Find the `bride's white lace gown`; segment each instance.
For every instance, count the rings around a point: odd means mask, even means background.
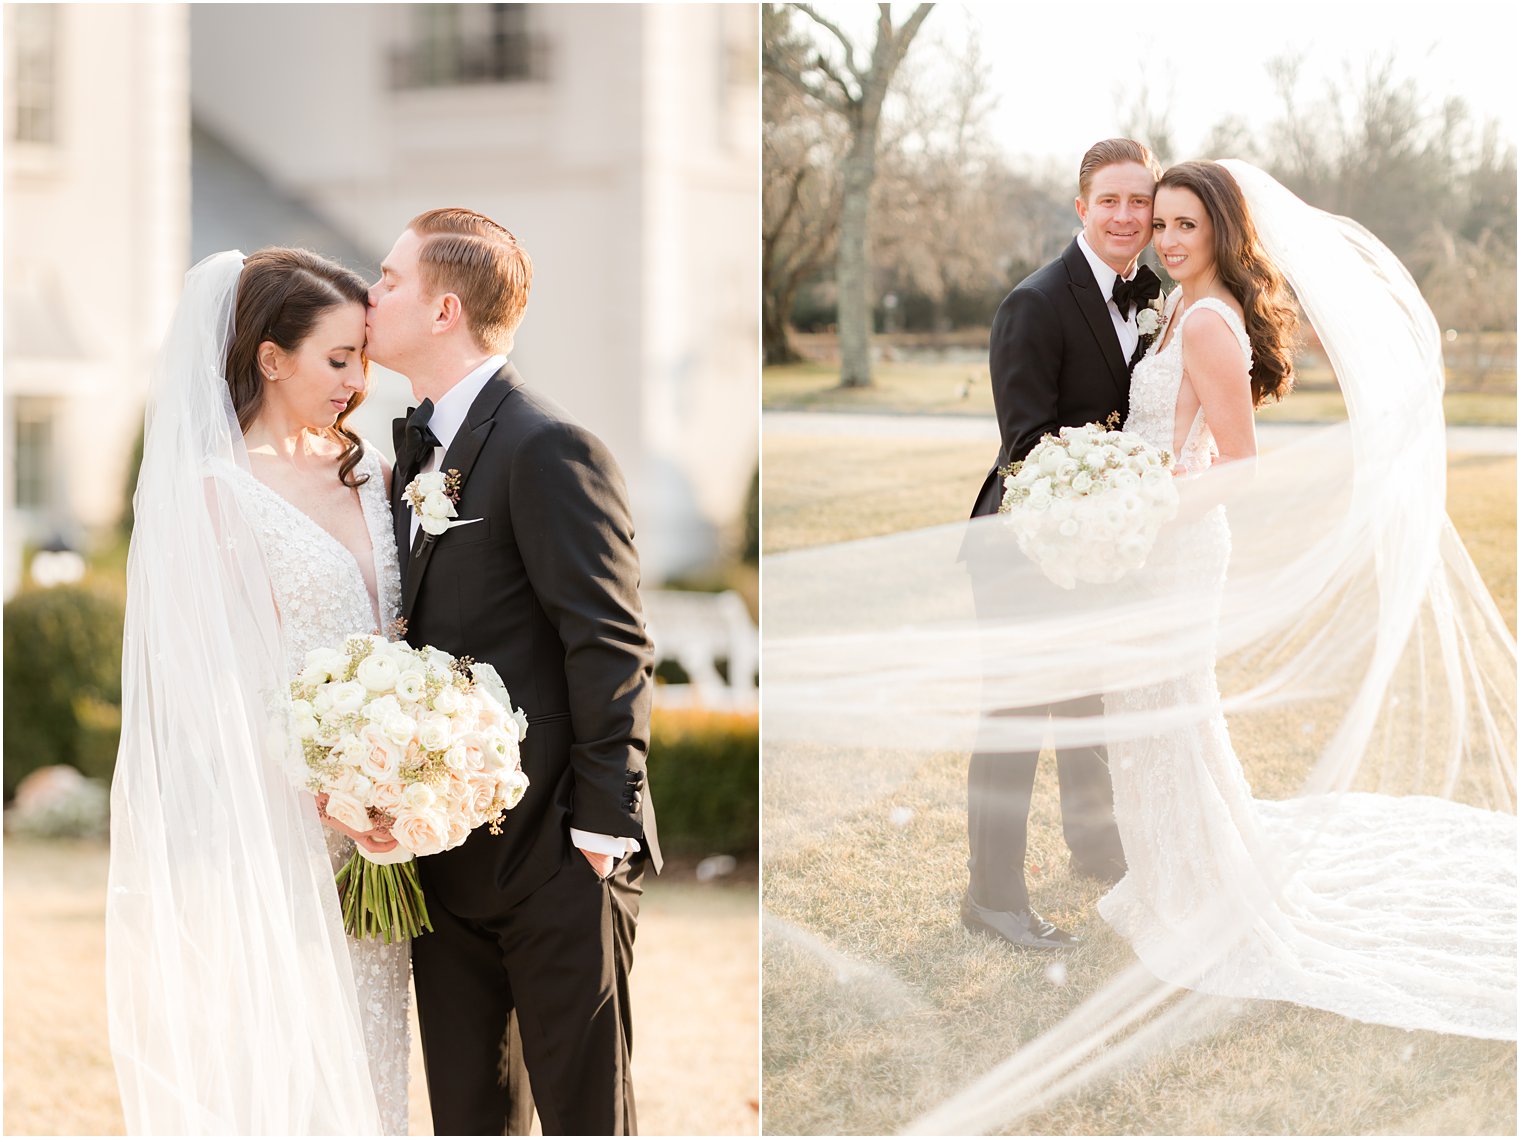
[[[1515,817],[1434,798],[1350,793],[1273,801],[1253,799],[1220,709],[1203,721],[1162,735],[1109,744],[1115,811],[1129,872],[1099,903],[1099,914],[1127,939],[1147,968],[1163,980],[1219,996],[1284,1000],[1375,1023],[1501,1039],[1516,1038]],[[1181,334],[1188,319],[1204,308],[1222,315],[1250,363],[1249,341],[1239,316],[1217,299],[1191,304],[1162,351],[1154,348],[1134,368],[1126,429],[1175,455],[1190,472],[1208,467],[1217,452],[1201,408],[1180,448],[1172,434],[1183,375]],[[1223,506],[1196,523],[1172,527],[1161,540],[1182,544],[1184,573],[1196,577],[1196,597],[1218,595],[1229,560],[1230,534]],[[1159,683],[1105,696],[1108,713],[1189,704],[1220,706],[1212,659]],[[1180,293],[1168,297],[1169,316]]]
[[[373,448],[367,448],[354,473],[369,476],[358,491],[371,544],[379,599],[373,599],[354,555],[309,516],[241,468],[234,468],[246,513],[256,529],[269,568],[291,674],[302,668],[309,649],[337,644],[346,636],[375,630],[387,626],[398,616],[400,605],[399,563],[381,465]],[[393,942],[348,938],[358,992],[360,1016],[384,1133],[404,1136],[408,1131],[407,1090],[408,1085],[410,941]],[[354,850],[354,841],[324,826],[329,853],[335,872]]]

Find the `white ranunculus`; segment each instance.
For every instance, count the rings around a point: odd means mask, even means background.
[[[497,778],[498,788],[498,795],[505,800],[508,809],[514,808],[521,800],[529,785],[528,777],[519,769],[514,769],[503,773],[499,773]]]
[[[1094,483],[1092,476],[1087,471],[1080,471],[1073,476],[1071,483],[1071,488],[1079,494],[1085,494],[1092,490]]]
[[[323,684],[315,693],[312,700],[312,708],[317,716],[324,716],[332,709],[334,697],[331,684]]]
[[[422,671],[413,668],[398,673],[394,686],[394,691],[399,698],[411,702],[415,702],[422,699],[425,691],[426,678]]]
[[[1046,447],[1040,455],[1039,465],[1043,474],[1048,475],[1055,475],[1067,458],[1063,450],[1057,447]]]
[[[1027,502],[1027,506],[1032,509],[1038,511],[1045,511],[1051,506],[1052,498],[1048,492],[1043,492],[1036,490],[1029,498]]]
[[[306,740],[315,738],[321,730],[320,722],[312,712],[307,712],[293,717],[293,729],[299,739]]]
[[[1137,315],[1137,329],[1142,336],[1148,336],[1154,334],[1159,327],[1160,321],[1159,315],[1154,309],[1147,307],[1141,309]]]
[[[444,518],[452,518],[457,517],[457,511],[453,503],[441,489],[427,494],[423,503],[423,514]]]
[[[446,475],[444,471],[439,470],[420,474],[414,479],[409,489],[414,488],[416,492],[425,498],[428,494],[441,493],[445,487]]]
[[[394,687],[400,672],[399,666],[395,659],[386,652],[372,653],[361,662],[357,670],[356,678],[370,693],[379,694],[390,692]]]
[[[353,830],[362,832],[371,829],[371,824],[366,810],[361,801],[346,791],[334,788],[328,791],[328,798],[325,810],[328,816]]]
[[[1112,473],[1109,481],[1114,488],[1121,490],[1131,490],[1139,486],[1142,476],[1131,469],[1123,468]]]

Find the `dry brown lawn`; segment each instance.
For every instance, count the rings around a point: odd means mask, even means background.
[[[889,1133],[899,1130],[1060,1020],[1134,957],[1095,912],[1102,886],[1068,874],[1053,767],[1042,762],[1031,815],[1029,877],[1041,912],[1085,939],[1064,961],[1068,974],[1057,984],[1044,971],[1049,959],[964,935],[956,911],[965,878],[965,753],[942,753],[913,760],[824,747],[796,756],[768,743],[765,763],[772,772],[892,769],[899,775],[856,809],[830,811],[831,826],[784,827],[783,816],[806,818],[799,781],[768,777],[764,789],[767,832],[782,838],[765,863],[764,1069],[765,1131],[771,1134]],[[1016,1134],[1514,1134],[1516,1122],[1515,1045],[1391,1029],[1289,1005],[1258,1001],[1219,1032],[1128,1067],[1015,1123]],[[959,442],[773,436],[764,440],[765,550],[774,552],[957,520],[965,516],[989,459],[984,445]],[[1454,456],[1449,465],[1449,511],[1512,630],[1515,624],[1516,464],[1514,457]],[[1295,785],[1287,735],[1269,718],[1233,726],[1259,792],[1285,795]]]
[[[24,840],[5,838],[4,959],[4,1117],[6,1134],[123,1134],[123,1123],[106,1036],[103,915],[107,851],[101,843]],[[636,1041],[634,1064],[641,1128],[651,1134],[755,1134],[758,1129],[758,961],[757,895],[752,883],[700,886],[678,873],[649,883],[643,903],[633,979]],[[411,1095],[411,1135],[432,1135],[414,1020]]]
[[[878,364],[870,388],[840,388],[837,363],[813,362],[765,368],[762,379],[763,406],[768,410],[799,410],[976,415],[992,417],[994,413],[986,363],[914,363],[889,361]],[[1512,372],[1506,387],[1479,391],[1448,391],[1444,403],[1447,422],[1454,425],[1513,425],[1516,421],[1516,400]],[[1303,376],[1303,387],[1285,402],[1262,409],[1264,420],[1311,422],[1345,418],[1345,405],[1329,374]]]

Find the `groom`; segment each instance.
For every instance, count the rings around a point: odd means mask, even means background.
[[[521,760],[532,785],[496,836],[481,827],[461,846],[418,862],[434,930],[413,942],[414,984],[436,1134],[523,1134],[535,1102],[544,1134],[633,1134],[636,1122],[629,1070],[631,1035],[628,981],[643,869],[662,865],[645,778],[652,682],[652,652],[641,615],[638,562],[624,481],[607,448],[557,405],[527,385],[506,359],[527,303],[533,266],[511,233],[484,216],[465,209],[441,209],[414,217],[387,257],[369,299],[367,355],[409,379],[420,406],[397,424],[392,496],[408,641],[492,664],[529,720]],[[434,538],[422,530],[402,492],[418,472],[457,472],[457,525]],[[532,1094],[519,1087],[524,1066]]]
[[[997,513],[1003,490],[999,469],[1024,458],[1044,434],[1127,413],[1130,370],[1142,351],[1135,314],[1161,291],[1157,277],[1136,261],[1150,240],[1154,187],[1162,172],[1149,149],[1130,139],[1108,139],[1093,145],[1082,158],[1075,206],[1082,230],[1059,258],[1027,277],[1001,302],[990,336],[990,372],[1002,443],[972,510],[972,518]],[[1024,875],[1028,816],[1039,750],[1007,751],[988,739],[971,757],[968,786],[969,888],[962,904],[962,924],[972,931],[994,935],[1029,949],[1060,949],[1078,941],[1032,910]],[[1124,874],[1125,862],[1113,816],[1113,791],[1104,747],[1064,747],[1056,757],[1063,827],[1074,871],[1112,883]],[[978,616],[995,618],[1009,605],[984,575],[979,581],[976,557],[968,557]],[[1096,717],[1102,714],[1101,695],[1062,704],[1007,712],[1025,716]]]

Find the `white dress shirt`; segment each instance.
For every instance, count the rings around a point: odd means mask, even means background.
[[[1136,321],[1138,307],[1132,310],[1127,319],[1122,316],[1112,298],[1112,290],[1119,275],[1095,253],[1088,242],[1084,233],[1078,233],[1077,242],[1093,273],[1115,329],[1126,362],[1133,356],[1139,341],[1139,332]],[[1138,259],[1136,266],[1124,280],[1132,280],[1138,269]]]
[[[439,444],[419,469],[419,474],[437,469],[456,435],[467,419],[469,411],[485,384],[508,361],[504,355],[493,355],[468,374],[436,401],[429,424]],[[575,847],[591,852],[622,857],[641,850],[641,844],[634,838],[607,835],[570,828],[570,838]],[[420,527],[420,520],[413,511],[409,534],[414,547]]]

